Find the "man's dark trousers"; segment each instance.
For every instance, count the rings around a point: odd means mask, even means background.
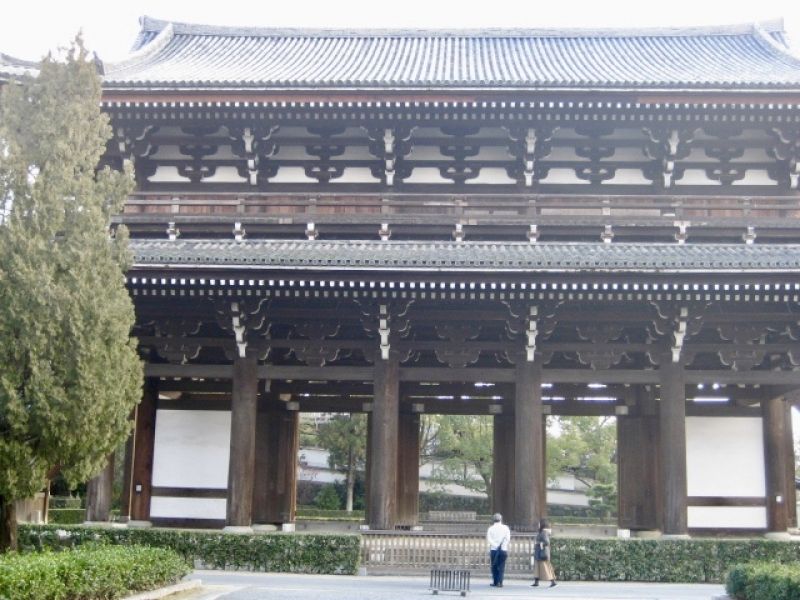
[[[496,586],[502,586],[503,584],[505,564],[507,557],[507,552],[499,549],[494,550],[490,550],[491,571],[493,583]]]

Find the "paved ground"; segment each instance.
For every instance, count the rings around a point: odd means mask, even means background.
[[[410,600],[433,597],[428,588],[428,579],[423,577],[298,575],[207,571],[197,571],[189,577],[198,578],[203,582],[202,590],[190,596],[193,600],[388,600]],[[612,600],[709,600],[724,594],[723,586],[717,585],[571,582],[564,582],[552,589],[530,587],[530,580],[507,580],[503,589],[489,587],[489,577],[473,578],[469,599],[498,599],[539,597],[576,600],[593,599]],[[456,592],[441,592],[437,598],[461,598]]]

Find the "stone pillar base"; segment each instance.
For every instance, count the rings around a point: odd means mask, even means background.
[[[662,534],[660,539],[665,540],[688,540],[692,537],[688,534]]]
[[[222,531],[226,533],[241,534],[250,534],[254,533],[253,527],[249,526],[225,526]]]
[[[152,522],[148,521],[136,520],[129,520],[127,524],[129,528],[149,528],[153,527]]]
[[[764,534],[764,537],[769,540],[778,541],[791,541],[793,536],[787,531],[777,531],[775,532],[768,532]]]
[[[295,523],[283,523],[281,526],[281,531],[286,532],[295,532]]]
[[[88,520],[83,522],[84,527],[85,526],[97,527],[110,528],[112,525],[112,523],[108,521],[88,521]]]

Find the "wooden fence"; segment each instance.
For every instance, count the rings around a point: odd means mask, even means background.
[[[363,531],[362,536],[362,566],[367,572],[376,574],[383,573],[411,572],[423,573],[435,568],[457,568],[489,573],[489,554],[485,535],[417,532]],[[506,574],[530,574],[533,542],[535,536],[530,534],[513,534],[511,540],[506,568]]]

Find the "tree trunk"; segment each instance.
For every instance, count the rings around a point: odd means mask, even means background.
[[[16,514],[14,502],[7,500],[4,496],[0,496],[0,554],[10,551],[16,551],[18,547],[17,529]]]
[[[346,511],[350,514],[353,510],[353,502],[355,479],[355,466],[353,465],[352,452],[351,453],[351,459],[349,462],[346,478]]]

